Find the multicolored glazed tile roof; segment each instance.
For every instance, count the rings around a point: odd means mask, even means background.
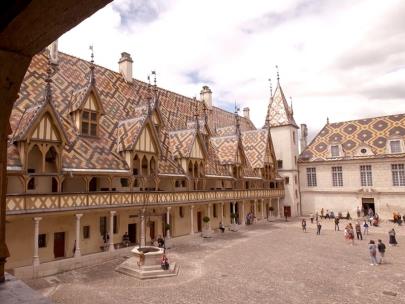
[[[201,102],[158,87],[154,88],[154,104],[148,105],[151,99],[151,86],[135,79],[132,83],[127,83],[121,74],[96,65],[94,65],[94,82],[91,84],[91,63],[63,53],[59,53],[59,61],[52,77],[52,104],[67,140],[63,153],[62,167],[66,172],[70,169],[115,170],[129,170],[128,166],[120,152],[132,148],[144,125],[151,108],[157,107],[161,124],[158,135],[162,151],[158,170],[160,174],[184,175],[185,173],[174,159],[175,156],[187,157],[196,135],[196,112],[198,110],[200,131],[203,135],[212,136],[207,149],[206,172],[211,175],[229,176],[228,169],[223,165],[235,162],[239,143],[236,135],[221,136],[235,131],[235,114],[215,107],[209,110],[204,109]],[[13,133],[8,149],[8,167],[13,168],[20,167],[21,163],[15,141],[20,140],[27,131],[41,108],[43,98],[48,65],[47,50],[35,55],[22,83],[19,96],[12,111],[10,122]],[[103,109],[103,113],[99,120],[98,137],[80,136],[71,113],[81,107],[90,90],[96,90],[97,98]],[[239,118],[242,136],[248,139],[249,135],[243,135],[246,131],[250,132],[256,129],[251,121],[243,116]],[[253,146],[253,141],[257,140],[257,146],[261,146],[263,140],[268,140],[260,135],[255,135],[246,146],[247,151]],[[262,161],[256,152],[249,152],[252,158],[259,158],[248,162],[259,166]],[[246,172],[251,175],[252,169],[248,168]],[[262,134],[261,130],[256,134]]]
[[[261,129],[259,130],[255,130],[243,132],[241,135],[241,139],[245,155],[250,164],[252,168],[263,168],[264,166],[269,143],[269,133],[267,129]]]
[[[400,114],[389,116],[369,118],[335,123],[327,123],[300,155],[300,162],[323,161],[341,159],[370,158],[390,157],[403,156],[405,153],[391,154],[389,148],[389,139],[405,139],[405,114]],[[330,145],[337,145],[343,153],[337,157],[332,158],[330,150]]]

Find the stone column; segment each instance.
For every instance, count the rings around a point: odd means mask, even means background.
[[[221,208],[221,221],[223,225],[224,223],[224,203],[222,203],[220,204]]]
[[[263,221],[264,217],[264,201],[265,200],[261,199],[261,218]]]
[[[277,200],[278,212],[278,217],[281,218],[282,216],[281,217],[280,203],[280,199],[278,196]]]
[[[109,241],[109,251],[113,251],[115,250],[113,238],[114,236],[114,216],[116,213],[116,211],[110,211],[110,218]]]
[[[254,200],[254,206],[253,204],[254,208],[254,222],[257,222],[257,218],[258,214],[257,213],[257,202],[258,201]]]
[[[75,214],[76,220],[76,241],[75,248],[74,257],[79,257],[81,256],[80,241],[80,220],[83,215],[84,214]]]
[[[193,235],[194,233],[194,205],[191,205],[190,208],[190,234]]]
[[[212,221],[211,214],[211,204],[208,204],[207,209],[207,215],[210,219],[210,220],[207,224],[209,232],[211,229],[211,219]]]
[[[241,221],[242,225],[245,225],[245,217],[246,219],[245,210],[245,205],[243,200],[241,203],[240,201],[241,209],[241,214],[242,218]]]
[[[35,268],[39,266],[40,265],[39,252],[39,246],[38,242],[39,234],[39,223],[42,219],[42,217],[35,217],[34,219],[33,217],[34,223],[34,247],[33,262],[34,274],[35,272]]]
[[[167,224],[171,225],[170,220],[170,213],[171,207],[167,207],[166,220]],[[169,238],[170,240],[171,234],[171,229],[172,227],[166,231],[166,235],[168,239]]]
[[[234,202],[230,202],[231,208],[231,214],[234,214],[235,213],[235,209]],[[235,224],[236,219],[232,219],[231,217],[231,224]]]
[[[140,222],[141,227],[140,236],[140,247],[142,247],[146,246],[145,235],[146,230],[145,223],[145,209],[142,209],[140,217],[141,224]]]

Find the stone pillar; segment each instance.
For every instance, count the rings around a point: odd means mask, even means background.
[[[264,217],[264,201],[265,200],[261,199],[261,218],[263,221]]]
[[[241,221],[242,225],[245,225],[245,217],[246,219],[245,210],[245,205],[243,200],[241,203],[240,201],[241,209],[240,207],[241,211],[241,215],[242,217]]]
[[[257,218],[258,214],[257,213],[257,202],[258,201],[254,200],[254,206],[253,204],[254,208],[254,222],[257,222]]]
[[[80,241],[80,220],[83,215],[84,214],[75,214],[76,220],[76,241],[75,248],[74,257],[79,257],[81,256]]]
[[[171,207],[167,207],[166,220],[167,224],[171,225],[170,220],[170,213]],[[168,239],[169,238],[171,237],[171,228],[173,227],[169,226],[172,227],[166,231],[166,235]]]
[[[222,203],[220,204],[221,208],[221,221],[223,225],[224,223],[224,203]]]
[[[208,227],[207,227],[210,232],[211,228],[211,219],[212,221],[211,214],[211,204],[208,204],[207,209],[207,215],[210,219],[210,220],[207,224]]]
[[[194,205],[191,205],[190,208],[190,234],[193,235],[194,233]]]
[[[146,230],[145,223],[145,209],[142,209],[140,217],[141,224],[140,222],[141,229],[140,234],[140,247],[142,247],[146,246],[145,235]]]
[[[114,234],[114,216],[116,213],[116,211],[110,211],[110,218],[109,241],[109,251],[113,251],[115,250],[113,238]]]
[[[281,213],[280,204],[280,199],[278,196],[277,200],[278,212],[278,217],[281,218],[282,217]]]
[[[39,246],[38,242],[39,234],[39,223],[42,219],[42,217],[35,217],[34,219],[33,217],[34,223],[34,247],[33,262],[34,274],[35,272],[35,268],[39,266],[40,265],[39,252]]]
[[[234,214],[235,212],[235,207],[234,202],[230,202],[231,206],[231,214]],[[231,217],[231,224],[235,224],[236,223],[236,219],[234,218],[233,220]]]

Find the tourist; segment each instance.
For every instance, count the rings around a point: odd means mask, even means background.
[[[317,225],[317,235],[320,235],[321,230],[322,226],[320,222],[318,220]]]
[[[348,220],[352,219],[351,218],[349,211],[347,211],[346,218]]]
[[[321,216],[320,216],[322,220],[324,217],[324,210],[322,207],[320,214],[321,212]]]
[[[358,221],[355,226],[356,234],[358,241],[359,239],[362,240],[362,236],[360,224]]]
[[[373,217],[374,216],[374,212],[370,207],[368,210],[368,215],[369,217]]]
[[[380,259],[379,263],[381,264],[383,263],[383,259],[385,254],[386,247],[384,243],[383,243],[381,239],[378,240],[378,246],[377,244],[378,251],[380,255]]]
[[[161,260],[161,268],[164,270],[169,270],[169,265],[170,267],[168,259],[165,254],[163,254]]]
[[[370,240],[369,245],[368,247],[371,260],[372,263],[370,265],[374,266],[379,264],[378,263],[376,257],[377,248],[374,241],[372,240]]]
[[[225,230],[225,228],[222,222],[221,221],[219,225],[219,229],[220,229],[223,234]]]
[[[337,216],[334,220],[335,226],[335,231],[338,230],[336,231],[340,231],[339,226],[339,221],[340,221],[338,217]]]
[[[367,234],[368,236],[368,229],[369,225],[368,225],[366,220],[365,219],[363,226],[363,234],[366,235]]]
[[[330,211],[330,218],[335,218],[334,212],[332,211]]]
[[[361,215],[361,211],[358,205],[357,208],[357,216],[359,219]]]
[[[126,247],[128,247],[130,242],[129,240],[129,236],[127,232],[125,232],[122,238],[123,245]]]
[[[312,212],[310,215],[311,224],[313,224],[314,216]]]
[[[375,212],[373,219],[372,217],[372,222],[373,226],[378,226],[379,222],[379,215],[376,213]]]
[[[163,248],[164,248],[165,242],[161,235],[159,235],[157,240],[158,244],[158,247]]]
[[[348,226],[348,238],[350,243],[351,241],[351,245],[354,245],[354,231],[353,227],[351,223],[349,223]]]
[[[317,224],[318,222],[318,217],[319,219],[318,211],[316,211],[315,218]]]
[[[396,233],[393,227],[389,232],[388,235],[389,233],[389,245],[392,246],[396,246],[397,244],[396,237]]]
[[[304,219],[302,219],[302,229],[305,233],[306,231],[306,220]]]

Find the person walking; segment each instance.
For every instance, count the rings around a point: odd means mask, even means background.
[[[348,238],[351,243],[351,245],[354,245],[354,231],[353,227],[351,223],[349,223],[348,226]]]
[[[361,215],[361,211],[358,205],[357,210],[357,216],[359,219]]]
[[[321,230],[322,226],[320,222],[317,222],[317,235],[320,235]]]
[[[396,240],[396,233],[393,227],[389,232],[388,235],[389,233],[389,245],[392,246],[396,246],[398,244]]]
[[[382,264],[383,262],[384,257],[386,248],[385,244],[383,243],[381,239],[379,239],[378,242],[377,248],[380,255],[380,259],[379,264]]]
[[[302,229],[305,233],[306,231],[306,220],[304,219],[302,219],[302,224],[301,222],[302,226]]]
[[[378,265],[377,259],[376,256],[377,250],[377,246],[376,246],[374,241],[372,240],[370,240],[369,245],[368,247],[371,260],[371,266],[375,266]]]
[[[366,235],[367,234],[368,236],[368,230],[369,224],[368,226],[367,221],[364,221],[363,228],[363,234]]]
[[[316,211],[315,217],[316,223],[318,223],[318,219],[319,215],[318,216],[318,211]]]
[[[337,216],[334,220],[335,226],[335,231],[340,231],[339,226],[339,221],[340,221],[338,217]]]
[[[358,241],[359,239],[362,240],[362,236],[360,224],[358,221],[355,226],[356,234]]]
[[[322,220],[324,217],[324,210],[325,209],[321,208],[321,213],[320,211],[321,215],[320,216]]]
[[[314,216],[312,212],[310,215],[311,224],[313,224]]]

